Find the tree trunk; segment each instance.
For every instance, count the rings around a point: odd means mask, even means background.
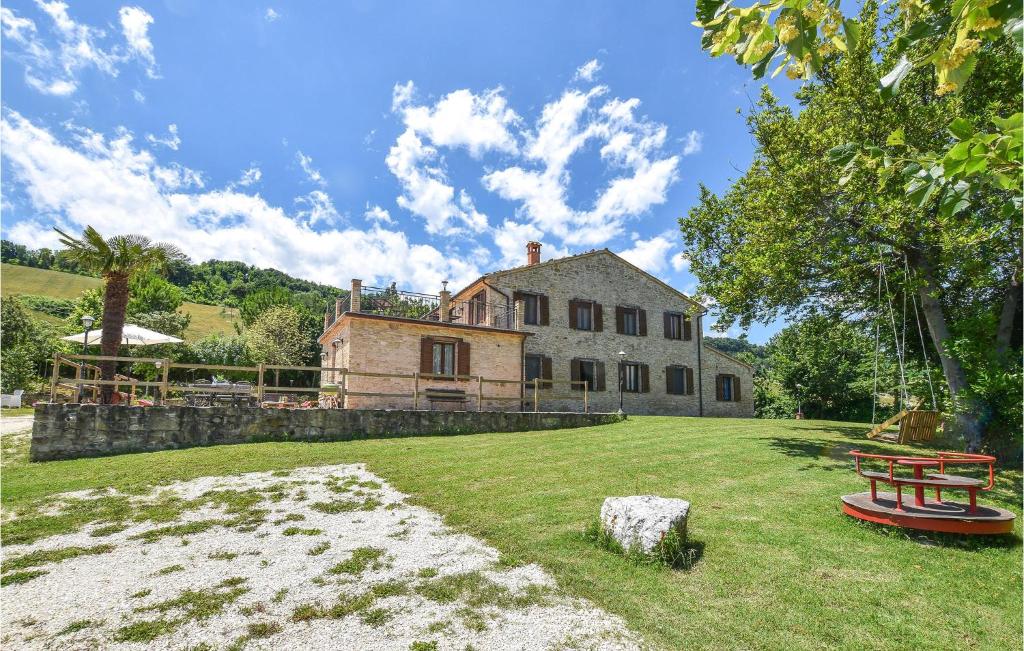
[[[105,276],[105,292],[102,321],[101,355],[106,356],[114,356],[118,354],[121,342],[129,294],[128,281],[128,275],[121,273],[110,273]],[[100,364],[102,380],[113,380],[116,370],[116,362],[103,360]],[[110,405],[113,392],[113,386],[103,386],[101,392],[101,403]]]
[[[1015,269],[1009,280],[997,330],[996,350],[1000,357],[1005,356],[1009,348],[1013,332],[1013,328],[1021,297],[1021,281]]]
[[[945,320],[943,308],[938,298],[939,289],[935,280],[931,264],[920,258],[914,266],[921,281],[918,292],[928,329],[939,356],[944,374],[955,408],[956,425],[966,442],[967,452],[975,452],[981,449],[982,441],[982,432],[980,407],[975,400],[968,400],[961,394],[967,389],[968,384],[965,372],[958,359],[952,356],[947,348],[951,336]]]

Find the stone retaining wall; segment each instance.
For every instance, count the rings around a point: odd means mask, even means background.
[[[36,406],[30,456],[33,461],[57,460],[224,444],[270,441],[319,442],[426,435],[445,435],[556,429],[601,425],[620,421],[624,416],[606,413],[498,412],[383,410],[270,409],[240,407],[208,407],[92,405],[41,403]]]

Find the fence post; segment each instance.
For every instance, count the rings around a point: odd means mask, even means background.
[[[56,402],[57,385],[59,380],[59,375],[60,353],[54,353],[53,358],[53,366],[51,382],[50,401],[52,403]]]
[[[336,382],[336,395],[338,402],[338,409],[344,409],[345,407],[344,403],[345,389],[343,385],[347,376],[344,369],[341,370],[341,380]],[[336,377],[339,371],[334,371]]]
[[[264,395],[264,376],[265,366],[262,362],[258,364],[257,374],[258,372],[257,383],[257,401],[261,407],[262,406]]]
[[[347,409],[347,397],[349,390],[348,384],[348,380],[349,368],[343,368],[342,371],[341,392],[341,400],[342,408]]]
[[[83,372],[82,374],[83,368],[81,363],[76,365],[75,376],[75,381],[76,389],[75,398],[76,402],[81,403],[84,392],[84,386],[82,382]]]
[[[482,375],[477,377],[478,382],[477,391],[477,397],[478,411],[482,411],[483,379]]]
[[[161,383],[161,404],[165,404],[169,395],[169,377],[170,365],[171,363],[169,359],[163,359],[162,361],[163,373]]]
[[[539,388],[540,382],[536,379],[534,379],[534,412],[539,412]]]

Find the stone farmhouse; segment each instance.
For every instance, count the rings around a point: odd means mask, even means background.
[[[627,414],[753,417],[753,367],[706,344],[702,329],[703,306],[606,249],[541,262],[539,243],[529,242],[526,266],[488,273],[454,294],[444,290],[437,297],[387,290],[370,290],[354,279],[349,300],[339,300],[333,313],[326,314],[321,338],[322,384],[337,391],[346,408],[533,410],[536,398],[538,411],[580,411],[586,405],[591,411],[614,412],[621,406]]]

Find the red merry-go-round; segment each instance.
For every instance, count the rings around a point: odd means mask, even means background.
[[[856,473],[870,482],[870,491],[843,496],[843,511],[852,517],[881,524],[937,532],[965,534],[1002,534],[1012,532],[1015,515],[1006,509],[977,504],[977,492],[991,490],[995,481],[995,457],[980,454],[940,452],[935,456],[916,456],[873,454],[856,450],[849,453],[855,458]],[[950,471],[970,468],[986,470],[988,480],[955,474]],[[944,491],[966,491],[968,499],[967,503],[942,499]],[[878,492],[878,482],[894,487],[894,492]],[[904,485],[915,489],[912,497],[902,495]],[[935,489],[935,499],[925,497],[925,489]]]

